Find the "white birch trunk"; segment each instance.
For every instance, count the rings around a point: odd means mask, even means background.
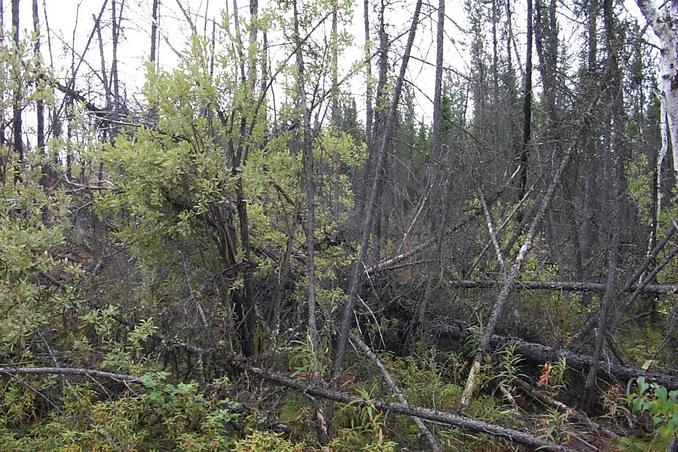
[[[651,0],[636,0],[639,8],[660,42],[661,54],[661,65],[659,75],[659,83],[661,94],[661,101],[665,111],[668,129],[673,151],[673,168],[678,176],[678,1],[666,2],[661,12]]]

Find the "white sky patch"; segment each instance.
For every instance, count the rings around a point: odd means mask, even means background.
[[[100,72],[101,64],[97,34],[93,34],[90,44],[86,49],[88,39],[93,32],[95,20],[106,0],[39,0],[42,32],[42,50],[45,60],[49,64],[46,23],[49,22],[55,71],[62,80],[68,80],[74,51],[76,61],[85,54],[76,79],[76,87],[96,97],[99,104],[103,94],[100,83],[95,74]],[[134,98],[141,101],[139,94],[144,82],[145,65],[150,53],[151,12],[152,0],[117,0],[117,10],[124,4],[122,15],[123,19],[118,54],[119,78],[130,102]],[[414,88],[417,104],[415,109],[418,119],[430,120],[432,116],[431,100],[434,90],[436,14],[432,6],[425,5],[407,75],[408,80]],[[186,49],[191,30],[176,0],[161,0],[159,26],[158,60],[161,67],[170,69],[179,61],[174,52]],[[446,5],[446,32],[444,65],[454,72],[469,74],[468,49],[471,37],[468,28],[463,0],[454,0]],[[190,14],[198,33],[211,37],[212,21],[221,22],[221,13],[226,6],[226,1],[192,0],[179,0],[184,9]],[[355,43],[340,58],[340,70],[345,76],[352,64],[363,57],[364,36],[362,0],[353,4],[353,16],[346,26]],[[561,4],[558,17],[561,39],[576,54],[582,47],[581,30],[576,24],[586,18],[574,16],[573,12]],[[408,30],[415,0],[402,0],[396,2],[387,9],[387,30],[391,38]],[[524,61],[525,19],[525,2],[511,2],[513,11],[513,30],[519,55],[514,57],[514,64]],[[106,64],[110,73],[111,57],[111,0],[108,0],[101,19]],[[353,76],[349,84],[342,86],[342,92],[355,96],[359,111],[364,112],[364,73]],[[21,0],[21,34],[32,33],[32,0]],[[273,63],[285,57],[287,49],[280,45],[281,36],[268,35]],[[400,63],[399,59],[406,36],[402,36],[391,48],[391,62],[396,58],[392,72],[397,72]],[[625,0],[624,7],[632,17],[641,17],[634,0]],[[373,10],[370,17],[373,39],[376,39],[377,13]],[[11,3],[6,0],[4,15],[6,27],[10,25]],[[241,18],[247,19],[250,4],[242,3],[238,9]],[[328,33],[329,21],[315,33]],[[491,53],[491,41],[488,34],[486,41],[486,51]],[[260,12],[266,8],[267,2],[263,0],[260,4]],[[535,86],[538,86],[535,51]],[[232,14],[234,5],[231,0],[227,6]],[[653,42],[654,37],[648,32],[649,40]],[[489,34],[489,23],[484,28]],[[43,6],[47,14],[46,22]]]

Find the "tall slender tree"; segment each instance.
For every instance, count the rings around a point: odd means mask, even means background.
[[[44,100],[40,97],[36,102],[36,127],[37,125],[36,135],[37,145],[39,153],[43,155],[45,148],[45,129]],[[33,0],[32,5],[33,23],[35,36],[34,47],[34,56],[36,59],[36,64],[39,71],[42,66],[41,45],[40,32],[41,34],[40,24],[38,0]]]
[[[519,187],[519,195],[518,199],[522,199],[525,195],[527,190],[528,170],[529,150],[532,127],[532,58],[533,36],[533,0],[527,0],[526,30],[526,49],[525,70],[523,88],[523,127],[522,144],[519,159],[520,170]]]
[[[417,29],[422,4],[422,0],[417,0],[411,23],[398,77],[396,80],[391,102],[375,155],[374,176],[372,182],[372,186],[366,206],[361,229],[360,248],[358,258],[353,261],[347,298],[342,309],[341,323],[340,323],[331,377],[333,387],[338,387],[338,379],[343,367],[349,335],[354,315],[353,310],[361,283],[367,255],[370,234],[377,207],[376,202],[379,183],[379,175],[383,165],[385,152],[390,139],[405,79],[405,75],[408,65]]]
[[[18,156],[19,162],[23,164],[25,160],[25,153],[22,136],[23,129],[22,120],[22,83],[19,66],[18,62],[13,65],[13,71],[12,76],[14,83],[13,108],[12,124],[13,138],[13,147]],[[20,43],[20,0],[12,0],[12,24],[13,42],[18,54]],[[15,177],[20,177],[18,171]]]
[[[624,132],[624,109],[622,75],[619,65],[620,39],[615,24],[615,16],[613,0],[603,0],[603,12],[605,32],[605,39],[607,50],[609,90],[612,125],[612,134],[609,150],[611,164],[609,168],[613,194],[610,199],[610,216],[612,220],[609,233],[611,237],[609,244],[608,251],[607,284],[598,316],[591,367],[587,375],[585,386],[584,405],[588,408],[593,403],[595,391],[598,368],[606,335],[608,315],[613,310],[613,304],[616,300],[620,257],[621,225],[620,217],[622,198],[624,194],[623,174],[625,153],[623,136]]]

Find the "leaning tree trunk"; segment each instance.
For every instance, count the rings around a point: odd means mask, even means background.
[[[463,394],[459,403],[461,408],[466,408],[470,403],[476,388],[482,362],[489,349],[491,339],[508,299],[510,293],[517,281],[523,264],[532,247],[538,228],[548,209],[557,187],[575,149],[579,145],[582,135],[582,131],[565,151],[562,159],[551,180],[534,217],[531,222],[522,244],[512,266],[505,275],[501,290],[498,295],[484,331],[470,371],[468,376]],[[591,113],[598,103],[599,96],[595,96],[580,117],[580,127],[589,120]]]
[[[377,193],[379,185],[379,175],[383,164],[387,146],[390,140],[391,130],[394,123],[411,51],[413,45],[422,4],[422,0],[418,0],[416,5],[398,78],[397,78],[390,107],[380,139],[379,147],[376,151],[372,186],[366,206],[361,227],[361,236],[359,256],[353,263],[349,285],[348,298],[344,305],[339,331],[339,335],[331,377],[333,387],[337,387],[339,375],[342,369],[354,313],[353,311],[359,288],[362,280],[363,268],[367,255],[369,240],[376,208]]]

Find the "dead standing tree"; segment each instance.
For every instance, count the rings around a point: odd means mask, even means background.
[[[422,0],[417,0],[398,77],[396,81],[390,107],[375,155],[374,175],[371,189],[362,222],[360,246],[358,258],[353,262],[349,284],[348,297],[343,308],[331,378],[332,386],[337,388],[339,376],[342,370],[350,331],[354,316],[354,308],[362,278],[369,245],[369,238],[375,216],[377,195],[380,182],[380,173],[383,166],[386,149],[389,143],[392,129],[394,124],[410,56],[413,45],[422,4]]]
[[[618,62],[619,38],[615,32],[612,0],[604,0],[604,14],[605,34],[608,51],[609,87],[612,115],[612,141],[609,149],[610,159],[612,163],[610,179],[613,183],[610,207],[610,213],[612,217],[611,230],[611,238],[608,251],[607,285],[598,317],[598,322],[595,338],[592,365],[586,378],[584,400],[584,405],[588,408],[593,400],[599,361],[601,357],[607,327],[608,313],[616,299],[617,276],[619,268],[619,260],[621,227],[620,212],[622,197],[624,193],[623,179],[624,163],[624,147],[623,138],[624,124],[622,78]]]
[[[526,68],[524,78],[523,121],[523,132],[522,143],[519,155],[518,154],[520,172],[519,185],[519,200],[525,196],[527,189],[528,169],[529,149],[531,133],[532,107],[532,44],[533,34],[532,11],[532,0],[527,0],[527,34],[526,57]]]
[[[307,331],[311,343],[313,358],[313,381],[317,381],[320,377],[319,368],[320,338],[317,325],[317,317],[315,255],[314,223],[315,219],[315,193],[312,127],[311,122],[311,108],[307,99],[303,48],[300,33],[298,2],[293,0],[293,16],[295,49],[298,72],[297,77],[299,100],[299,107],[303,120],[303,162],[304,184],[306,199],[306,213],[305,226],[307,255],[306,259],[307,297],[308,310]],[[316,412],[318,439],[321,444],[327,444],[329,439],[328,430],[320,404],[316,402]],[[333,32],[336,33],[336,7],[334,9]],[[336,78],[333,78],[333,97],[336,87]],[[335,115],[337,106],[333,102],[333,115]]]
[[[406,243],[408,235],[415,223],[419,214],[423,209],[430,197],[434,201],[442,201],[435,195],[439,195],[442,189],[438,187],[437,181],[440,171],[439,167],[443,157],[443,119],[442,107],[444,36],[445,14],[445,0],[439,0],[437,20],[436,45],[436,64],[433,106],[432,147],[430,162],[427,172],[426,192],[421,202],[419,209],[403,239],[401,246]],[[431,268],[427,276],[427,280],[423,299],[420,305],[416,321],[420,330],[425,326],[433,290],[434,279],[436,274]],[[436,224],[435,215],[431,216],[431,233],[436,239],[438,247],[438,255],[441,255],[440,249],[442,238],[443,224]]]
[[[36,136],[38,151],[41,155],[44,151],[45,143],[45,128],[44,105],[44,100],[40,98],[36,102],[36,117],[37,125]],[[40,36],[40,24],[38,0],[33,0],[32,5],[33,23],[35,36],[34,47],[34,56],[36,60],[36,64],[39,72],[42,64],[40,50],[41,43]]]
[[[320,342],[316,320],[316,286],[315,263],[314,216],[315,186],[313,176],[314,161],[313,161],[311,113],[306,93],[305,82],[305,71],[302,44],[299,29],[299,17],[297,1],[295,0],[293,6],[294,35],[296,51],[296,59],[298,70],[298,77],[297,81],[299,94],[300,110],[303,120],[303,161],[304,181],[307,203],[305,227],[306,239],[306,275],[308,279],[307,297],[308,309],[308,332],[316,359]],[[315,369],[317,373],[317,364]]]
[[[24,163],[25,159],[24,148],[22,138],[22,95],[20,75],[20,66],[17,60],[12,66],[12,77],[14,81],[13,108],[12,126],[13,144],[14,150],[17,154],[20,166]],[[12,18],[12,24],[13,42],[17,53],[20,45],[20,16],[19,11],[20,0],[12,0],[11,8]],[[20,171],[16,171],[15,178],[20,177]]]

